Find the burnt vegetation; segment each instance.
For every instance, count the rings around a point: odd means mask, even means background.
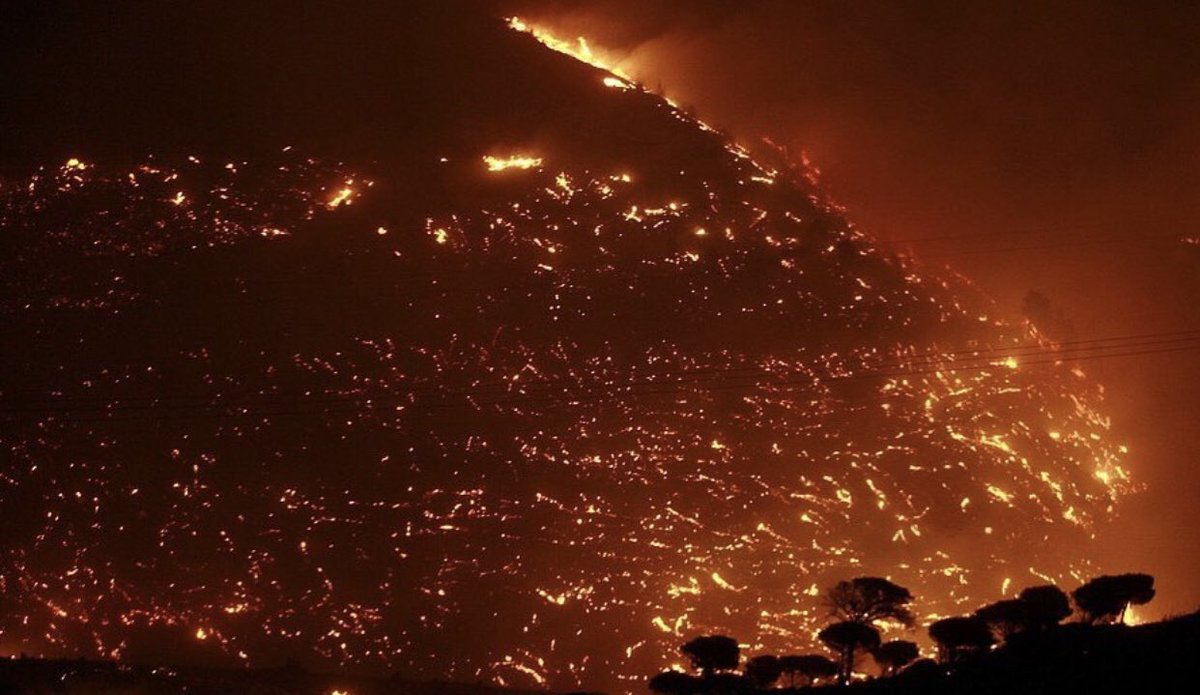
[[[651,681],[657,693],[738,692],[871,681],[872,687],[965,673],[1026,638],[1058,639],[1070,598],[1050,586],[947,628],[944,665],[921,659],[915,641],[892,639],[917,624],[910,590],[875,576],[843,581],[826,592],[829,625],[795,619],[798,565],[824,576],[849,562],[921,559],[912,588],[932,604],[965,576],[991,587],[1016,566],[1065,575],[1087,552],[1084,540],[1129,486],[1122,446],[1094,431],[1100,391],[1065,366],[1078,355],[995,318],[974,294],[884,249],[829,204],[809,169],[752,155],[658,96],[544,48],[492,20],[469,21],[430,2],[402,23],[337,7],[286,13],[276,1],[224,15],[178,3],[147,13],[97,9],[84,35],[52,31],[53,41],[16,40],[0,137],[0,301],[5,470],[0,622],[5,649],[228,667],[295,655],[329,667],[558,687],[574,683],[639,689],[685,629],[707,633],[684,650],[694,673],[664,672]],[[1079,588],[1073,596],[1091,636],[1154,596],[1151,582],[1130,575]],[[243,680],[206,690],[188,677],[108,665],[122,692],[251,692]],[[112,692],[87,680],[93,667],[16,659],[2,664],[15,692],[40,692],[21,676],[46,666],[44,682],[81,682],[77,692]],[[292,673],[253,692],[331,693],[334,683]],[[820,637],[822,654],[793,654],[765,623]],[[363,683],[347,692],[426,692],[406,681]],[[773,642],[750,659],[719,629]],[[1046,463],[1040,475],[1010,475],[1026,456]],[[50,55],[59,67],[51,79],[37,69]],[[947,537],[964,538],[963,547],[938,554]],[[1004,539],[986,558],[974,549]]]

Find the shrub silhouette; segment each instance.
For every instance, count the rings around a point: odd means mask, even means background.
[[[740,649],[736,640],[730,637],[719,635],[697,637],[680,647],[681,652],[691,660],[693,667],[700,671],[706,678],[710,678],[716,671],[736,669],[739,663]]]
[[[1132,573],[1117,575],[1096,577],[1078,588],[1071,594],[1084,621],[1090,624],[1105,622],[1123,623],[1125,614],[1130,605],[1144,605],[1155,597],[1154,578],[1149,574]]]
[[[840,666],[838,676],[842,684],[848,683],[854,666],[856,656],[860,651],[876,648],[880,643],[880,632],[872,626],[861,622],[846,620],[827,626],[818,635],[818,639],[829,648],[839,655]]]
[[[827,657],[820,655],[811,654],[809,655],[788,655],[780,658],[780,664],[782,672],[789,677],[789,684],[791,688],[796,688],[796,679],[799,674],[804,680],[804,685],[810,685],[816,680],[831,677],[837,675],[839,671],[838,665]]]
[[[996,637],[1002,641],[1007,640],[1011,635],[1028,630],[1032,626],[1031,610],[1029,604],[1019,599],[1006,599],[985,606],[977,610],[974,615],[986,623]]]
[[[908,605],[913,598],[909,590],[883,578],[875,577],[860,577],[847,581],[840,582],[826,592],[825,603],[830,609],[830,614],[839,620],[867,624],[886,619],[895,620],[907,626],[912,626],[913,617]]]
[[[766,688],[776,683],[782,674],[782,668],[779,657],[772,655],[761,655],[750,659],[746,663],[744,669],[744,675],[755,687]]]
[[[940,660],[944,663],[956,663],[971,655],[984,651],[994,643],[993,634],[987,623],[979,618],[972,616],[970,617],[950,617],[935,622],[929,626],[929,635],[938,644]]]
[[[1046,629],[1055,625],[1071,615],[1071,606],[1067,594],[1054,585],[1043,585],[1026,588],[1017,597],[1025,603],[1029,612],[1028,616],[1031,629]]]
[[[651,677],[648,682],[648,687],[652,692],[662,695],[693,695],[700,692],[702,680],[692,675],[672,670],[668,670]]]
[[[903,640],[893,640],[880,645],[871,651],[872,656],[881,669],[884,676],[893,674],[919,657],[919,648],[914,642]]]

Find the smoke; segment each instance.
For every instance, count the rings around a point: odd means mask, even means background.
[[[511,0],[497,3],[502,12],[522,14],[565,35],[584,35],[619,58],[621,68],[749,144],[765,136],[810,156],[822,170],[825,183],[861,227],[934,265],[947,264],[975,279],[1013,320],[1020,320],[1024,300],[1033,290],[1058,322],[1083,339],[1197,328],[1194,300],[1200,290],[1197,247],[1177,243],[1200,229],[1200,90],[1200,46],[1193,38],[1200,25],[1200,6],[1162,3],[846,3],[761,0],[738,2]],[[1162,590],[1152,609],[1165,613],[1192,610],[1200,600],[1200,566],[1187,542],[1200,500],[1200,473],[1189,463],[1200,443],[1194,412],[1200,390],[1200,362],[1193,351],[1089,362],[1086,370],[1108,385],[1115,431],[1129,442],[1146,493],[1120,510],[1105,537],[1109,555],[1100,559],[1108,570],[1140,569],[1158,574]]]

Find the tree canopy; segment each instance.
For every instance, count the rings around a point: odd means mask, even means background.
[[[782,674],[782,667],[779,657],[772,655],[761,655],[752,658],[747,661],[744,668],[744,674],[756,687],[765,688],[774,684]]]
[[[1037,629],[1045,629],[1056,625],[1064,619],[1070,616],[1072,611],[1069,599],[1066,593],[1054,585],[1041,585],[1024,589],[1017,598],[1025,603],[1029,612],[1030,627]]]
[[[1030,606],[1026,602],[1019,599],[1006,599],[985,606],[977,610],[974,615],[985,622],[999,640],[1006,640],[1012,635],[1029,629],[1032,622]]]
[[[890,675],[917,659],[920,654],[918,645],[910,641],[902,640],[893,640],[882,644],[870,651],[871,655],[882,670],[882,675]]]
[[[929,628],[929,634],[938,645],[940,658],[945,663],[954,663],[969,655],[985,650],[995,642],[992,631],[986,622],[976,616],[968,617],[950,617],[932,623]]]
[[[913,616],[909,607],[913,597],[909,590],[883,578],[877,577],[859,577],[848,581],[841,581],[826,592],[825,601],[830,610],[831,615],[841,620],[869,624],[879,620],[895,620],[907,626],[912,626]]]
[[[848,682],[854,666],[855,657],[860,651],[872,649],[880,644],[880,632],[871,625],[855,621],[845,620],[826,627],[818,635],[818,639],[830,649],[840,656],[839,680],[844,683]]]
[[[811,654],[807,655],[789,655],[780,657],[780,665],[783,673],[789,676],[790,686],[794,688],[796,684],[796,676],[802,677],[807,685],[818,679],[831,677],[839,674],[839,667],[835,662],[822,655]]]
[[[730,637],[719,635],[710,635],[695,638],[680,647],[681,652],[690,659],[694,667],[708,677],[716,671],[735,669],[739,665],[740,649],[736,640]]]
[[[1097,577],[1084,584],[1072,592],[1072,597],[1085,622],[1091,623],[1106,622],[1123,622],[1125,613],[1130,605],[1144,605],[1155,597],[1154,579],[1151,575],[1135,573],[1116,575],[1108,575]]]

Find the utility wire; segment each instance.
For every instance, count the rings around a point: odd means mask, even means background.
[[[1001,366],[992,361],[998,357],[1031,357],[1054,355],[1058,361],[1070,361],[1092,352],[1172,345],[1200,340],[1200,330],[1186,330],[1064,342],[1055,344],[1033,344],[970,349],[945,352],[933,350],[919,352],[878,363],[870,367],[873,374],[896,368],[936,367],[935,371],[955,371],[976,367]],[[817,378],[823,378],[819,371],[826,371],[824,378],[836,378],[825,363],[809,363],[779,370],[760,365],[659,371],[642,378],[621,382],[600,380],[591,384],[580,383],[580,379],[569,377],[536,380],[521,385],[524,392],[552,389],[582,391],[602,389],[688,385],[727,378],[778,377],[781,371],[806,372]],[[83,402],[117,402],[126,407],[158,407],[185,401],[208,401],[229,397],[221,394],[196,394],[191,395],[117,396],[72,396],[41,398],[55,407]],[[409,387],[408,395],[469,396],[505,395],[513,390],[514,382],[501,382],[457,388],[439,384]],[[270,402],[290,398],[310,403],[345,400],[348,396],[333,394],[252,394],[249,399],[224,401],[231,405],[253,405],[262,400]],[[965,361],[955,361],[954,356],[970,356]],[[502,393],[491,394],[496,389]],[[25,398],[25,405],[32,399]]]
[[[395,398],[348,396],[332,399],[332,407],[279,410],[253,410],[248,406],[229,403],[217,403],[199,406],[162,404],[155,406],[136,407],[116,406],[91,410],[48,409],[0,411],[0,417],[11,419],[22,415],[39,414],[43,415],[83,413],[97,416],[91,420],[71,419],[75,422],[90,422],[102,423],[133,420],[162,420],[188,416],[188,411],[212,411],[191,413],[192,417],[209,418],[263,417],[311,415],[351,415],[377,411],[379,403],[387,406],[397,402]],[[468,395],[459,401],[416,403],[410,402],[399,409],[424,410],[469,407],[476,410],[487,406],[555,404],[574,404],[655,396],[680,396],[706,392],[779,388],[785,390],[813,390],[814,378],[800,380],[786,379],[681,385],[663,384],[664,388],[638,391],[609,387],[607,392],[573,392],[569,389],[539,397],[525,394],[510,394],[500,398],[478,398]],[[832,384],[868,379],[1003,369],[1008,368],[989,363],[928,369],[917,369],[894,371],[866,371],[826,377]],[[1199,344],[1077,356],[1070,361],[1076,362],[1125,357],[1156,355],[1200,350]],[[1024,363],[1022,367],[1062,363],[1061,358],[1037,360]],[[130,411],[147,410],[145,416],[129,415]],[[103,417],[112,413],[121,413],[123,417]],[[278,405],[296,401],[279,399]]]

